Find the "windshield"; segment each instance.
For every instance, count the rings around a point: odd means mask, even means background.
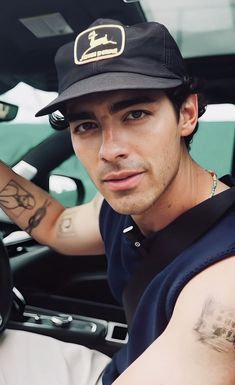
[[[190,0],[167,0],[159,2],[155,0],[141,0],[140,2],[147,18],[150,21],[157,21],[166,25],[176,40],[183,56],[187,58],[192,57],[209,56],[213,55],[230,54],[235,53],[234,34],[234,5],[232,0]]]

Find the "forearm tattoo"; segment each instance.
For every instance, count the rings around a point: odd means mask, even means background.
[[[197,334],[199,341],[207,345],[211,346],[211,348],[219,352],[230,352],[232,349],[235,353],[235,308],[228,308],[218,303],[211,298],[206,301],[202,311],[202,313],[194,329]]]
[[[37,227],[45,216],[47,211],[47,209],[50,204],[51,203],[47,200],[46,199],[42,207],[39,207],[34,214],[34,215],[29,218],[28,225],[24,230],[30,234],[31,234],[32,230]]]
[[[21,215],[24,210],[32,210],[35,206],[35,199],[32,194],[19,185],[18,183],[12,180],[10,180],[10,181],[0,192],[0,206],[4,209],[11,210],[13,214],[13,215],[17,217]]]
[[[74,225],[72,217],[72,215],[65,215],[62,219],[59,225],[58,232],[58,236],[61,237],[66,237],[73,236],[75,233]]]

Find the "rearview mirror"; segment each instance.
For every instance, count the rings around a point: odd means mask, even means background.
[[[18,106],[11,104],[6,102],[0,101],[0,122],[4,122],[11,121],[16,117],[18,110]]]

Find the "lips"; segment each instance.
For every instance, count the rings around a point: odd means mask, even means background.
[[[128,171],[115,172],[107,174],[103,179],[102,182],[106,184],[109,188],[109,189],[114,191],[123,190],[128,190],[137,187],[141,180],[143,176],[144,172],[142,171],[132,171],[128,170]]]

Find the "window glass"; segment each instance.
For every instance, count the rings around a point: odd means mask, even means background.
[[[232,172],[233,162],[233,152],[235,140],[235,122],[231,121],[216,122],[200,121],[198,132],[195,135],[191,147],[191,154],[194,159],[202,166],[206,169],[213,169],[217,173],[219,177]]]
[[[15,104],[19,106],[17,117],[12,121],[7,123],[3,122],[0,123],[0,149],[1,159],[9,165],[13,165],[20,160],[22,156],[32,148],[41,142],[47,137],[51,135],[53,131],[48,122],[48,117],[35,118],[35,114],[40,108],[44,104],[50,101],[57,94],[53,93],[50,93],[37,90],[23,83],[19,83],[18,85],[6,93],[0,96],[0,100]]]
[[[17,123],[0,123],[0,150],[1,158],[6,164],[13,165],[21,159],[30,149],[38,144],[43,141],[46,137],[50,136],[53,132],[52,128],[47,124],[43,124]]]

